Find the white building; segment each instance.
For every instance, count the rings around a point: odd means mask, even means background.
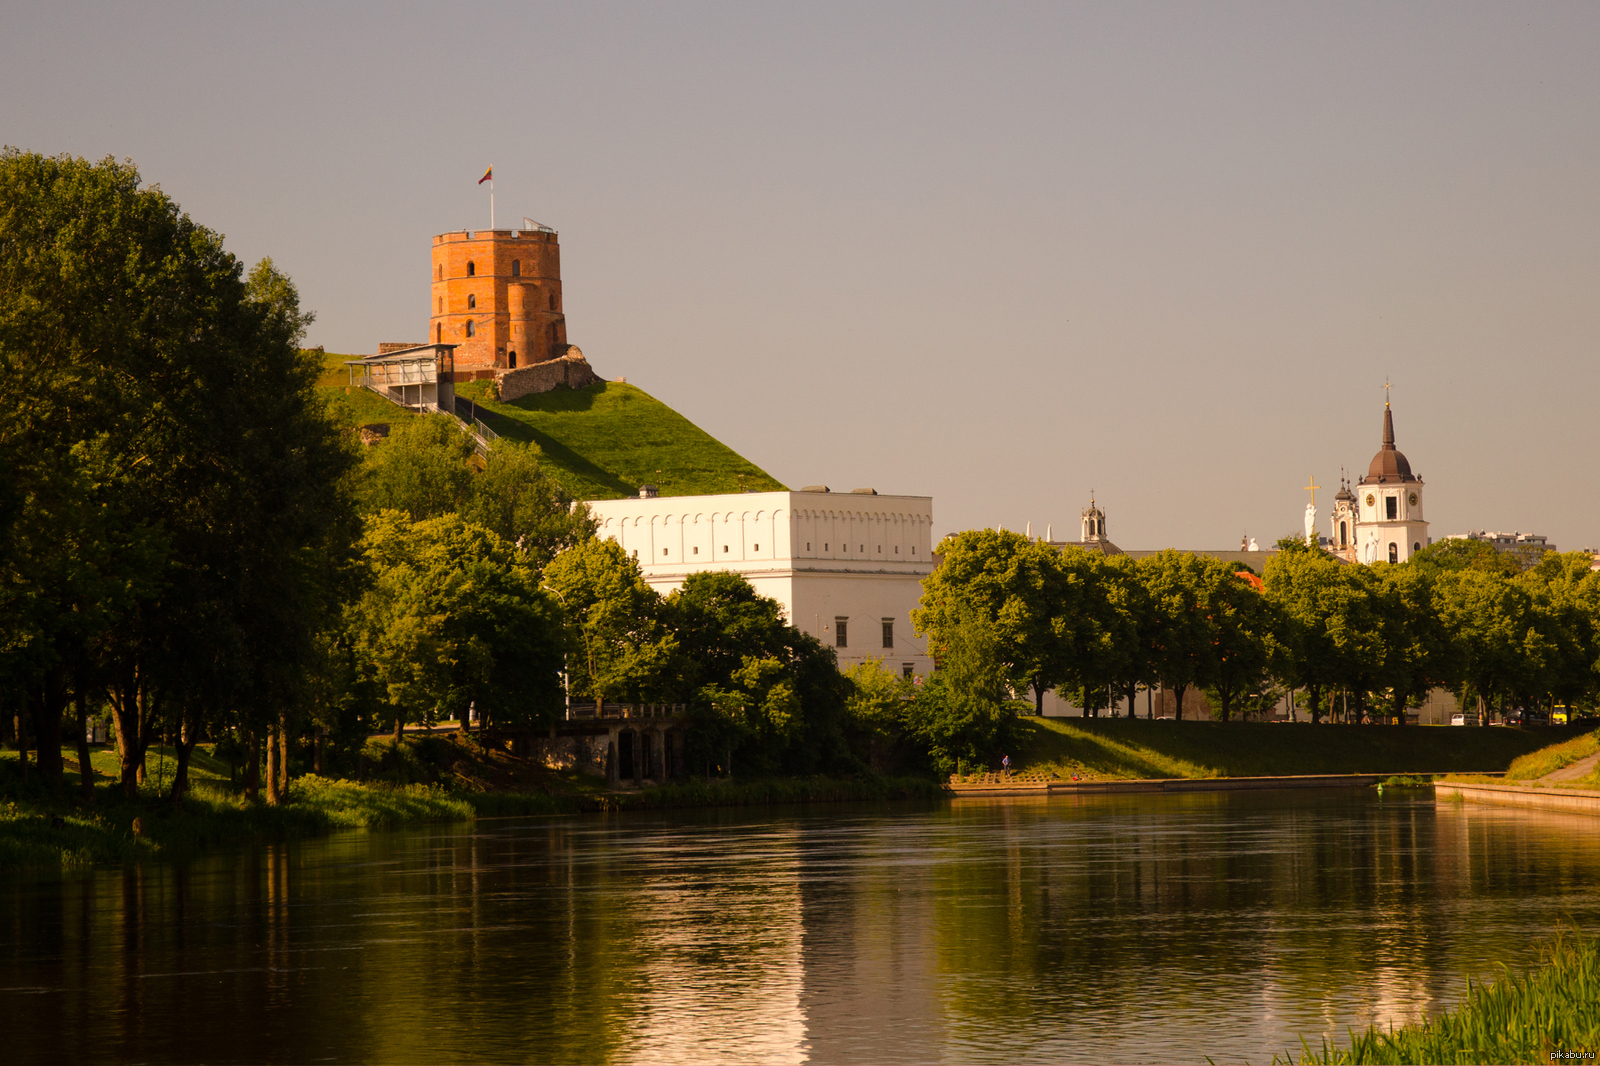
[[[870,488],[835,494],[822,485],[798,491],[659,497],[647,485],[638,498],[590,501],[588,506],[599,523],[598,535],[618,542],[639,564],[645,580],[664,595],[681,586],[690,573],[725,569],[742,574],[759,593],[779,601],[791,624],[836,648],[841,668],[871,658],[882,659],[886,668],[909,676],[932,671],[925,640],[915,635],[909,616],[921,597],[921,580],[933,571],[930,497],[880,495]]]
[[[1408,459],[1396,449],[1392,413],[1386,400],[1384,415],[1382,445],[1370,464],[1368,472],[1356,485],[1357,518],[1354,545],[1359,563],[1404,562],[1430,542],[1423,510],[1423,481],[1413,474]]]

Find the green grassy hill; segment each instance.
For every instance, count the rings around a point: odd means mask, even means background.
[[[503,403],[486,400],[488,381],[457,385],[457,393],[481,404],[483,422],[503,437],[538,447],[551,474],[574,496],[587,499],[627,497],[636,494],[641,483],[655,484],[664,496],[784,489],[780,482],[641,389],[624,383],[605,383],[578,390],[559,390]],[[334,394],[350,424],[391,423],[416,416],[365,389],[349,386],[344,354],[324,353],[320,386]]]
[[[1012,754],[1013,771],[1042,771],[1094,780],[1113,778],[1224,777],[1342,773],[1421,774],[1504,771],[1514,759],[1575,735],[1568,727],[1499,728],[1407,727],[1156,721],[1140,719],[1045,719],[1029,717],[1020,721],[1020,749]]]
[[[479,402],[486,413],[482,421],[501,436],[538,446],[554,476],[579,498],[616,498],[634,495],[642,483],[656,484],[663,495],[688,495],[758,490],[781,490],[785,486],[667,406],[632,384],[609,382],[575,390],[558,390],[503,403],[485,400],[486,381],[458,386],[457,393]]]

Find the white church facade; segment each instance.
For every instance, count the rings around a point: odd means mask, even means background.
[[[616,541],[639,565],[645,581],[664,595],[679,587],[691,573],[724,570],[742,574],[760,594],[780,602],[790,624],[835,648],[841,668],[873,658],[902,676],[927,675],[933,668],[925,640],[914,633],[910,616],[920,600],[923,579],[934,570],[930,497],[880,495],[870,488],[835,494],[822,485],[796,491],[661,497],[646,487],[639,497],[587,502],[599,525],[598,536]]]

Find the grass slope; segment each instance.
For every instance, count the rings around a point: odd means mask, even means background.
[[[1538,787],[1600,789],[1600,768],[1583,776],[1547,782],[1540,779],[1583,759],[1600,753],[1600,731],[1593,731],[1553,744],[1517,758],[1508,767],[1503,781]],[[1475,778],[1469,775],[1459,775],[1452,780],[1494,782],[1499,779]],[[1581,768],[1573,772],[1583,773]]]
[[[1089,780],[1176,777],[1231,777],[1338,773],[1425,774],[1456,772],[1496,772],[1507,768],[1514,759],[1571,735],[1565,727],[1514,729],[1500,728],[1404,727],[1153,721],[1138,719],[1045,719],[1028,717],[1019,721],[1019,750],[1011,754],[1014,771],[1042,771]]]
[[[625,383],[608,382],[576,390],[558,390],[503,403],[485,400],[486,381],[457,386],[458,394],[472,398],[487,412],[482,421],[501,436],[538,446],[552,475],[578,498],[619,498],[635,494],[640,484],[654,483],[664,495],[690,495],[785,488],[780,482],[641,389]]]

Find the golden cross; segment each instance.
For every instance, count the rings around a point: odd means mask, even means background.
[[[1385,399],[1386,409],[1389,405],[1389,391],[1391,387],[1388,377],[1386,375],[1385,388]]]
[[[1315,495],[1315,489],[1322,487],[1316,485],[1314,481],[1314,475],[1309,479],[1309,484],[1305,488],[1311,491],[1312,497],[1312,502],[1314,505]]]

